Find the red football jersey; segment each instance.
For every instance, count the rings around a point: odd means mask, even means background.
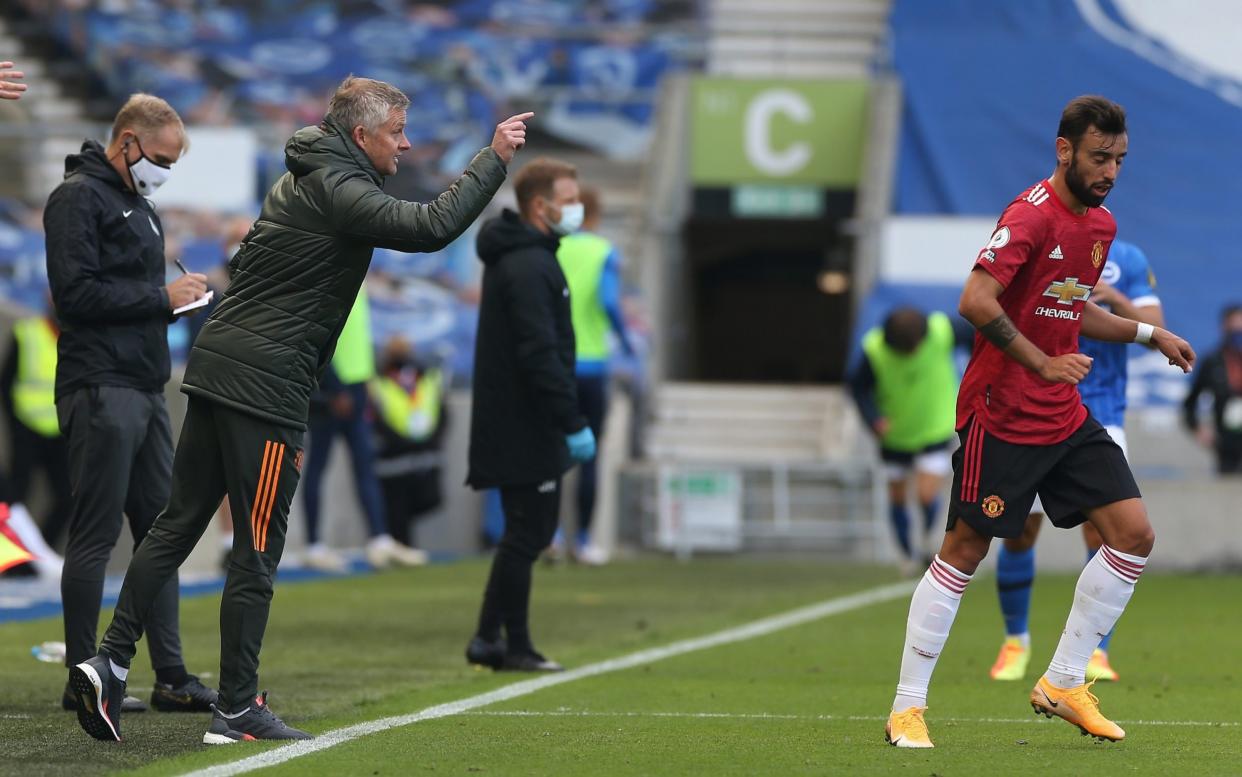
[[[1025,191],[1006,208],[989,243],[980,251],[973,269],[988,272],[1005,287],[998,302],[1020,332],[1051,357],[1078,351],[1082,312],[1101,273],[1116,231],[1115,221],[1105,207],[1090,208],[1080,217],[1069,211],[1046,179]],[[1050,383],[1006,355],[977,332],[971,357],[958,394],[957,425],[961,430],[974,415],[988,433],[1012,443],[1046,445],[1066,440],[1088,416],[1075,385]]]

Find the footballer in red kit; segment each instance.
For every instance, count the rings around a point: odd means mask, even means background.
[[[991,240],[976,258],[975,269],[986,272],[1005,288],[997,300],[1019,331],[1046,354],[1055,355],[1077,352],[1082,312],[1101,273],[1117,228],[1111,215],[1104,207],[1090,208],[1080,217],[1069,210],[1045,179],[1024,192],[1003,212]],[[962,429],[974,415],[987,432],[1011,443],[1048,444],[1063,441],[1085,421],[1086,412],[1075,384],[1047,382],[977,333],[971,359],[959,390],[957,428]]]
[[[1091,369],[1091,359],[1078,351],[1079,336],[1117,343],[1139,342],[1161,352],[1175,366],[1189,372],[1196,356],[1187,342],[1166,329],[1116,316],[1090,301],[1116,232],[1115,221],[1102,204],[1118,177],[1129,146],[1124,109],[1104,97],[1084,95],[1067,103],[1055,139],[1056,168],[1051,176],[1027,189],[1003,211],[992,236],[976,258],[959,302],[959,313],[977,329],[972,355],[959,391],[956,422],[961,445],[953,457],[954,477],[944,542],[912,596],[896,694],[885,731],[886,742],[901,748],[933,748],[924,715],[930,681],[965,590],[995,537],[1019,536],[1037,493],[1052,524],[1066,529],[1088,521],[1105,543],[1081,573],[1067,623],[1048,668],[1029,695],[1035,713],[1061,718],[1098,740],[1121,741],[1126,732],[1104,716],[1084,677],[1091,654],[1125,609],[1154,544],[1154,533],[1124,453],[1084,406],[1076,387]]]

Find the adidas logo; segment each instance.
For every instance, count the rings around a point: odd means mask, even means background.
[[[1048,258],[1054,260],[1063,260],[1064,256],[1061,248],[1059,244],[1049,253]]]

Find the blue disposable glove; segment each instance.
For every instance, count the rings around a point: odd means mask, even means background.
[[[578,462],[586,462],[595,456],[596,448],[596,442],[592,429],[588,426],[576,432],[566,436],[566,442],[571,458]]]

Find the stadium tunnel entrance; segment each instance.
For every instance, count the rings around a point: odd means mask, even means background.
[[[829,217],[810,219],[725,219],[697,216],[688,220],[683,233],[685,253],[688,355],[678,379],[719,382],[821,384],[842,382],[846,368],[852,315],[851,272],[852,238],[842,233],[839,220]]]

